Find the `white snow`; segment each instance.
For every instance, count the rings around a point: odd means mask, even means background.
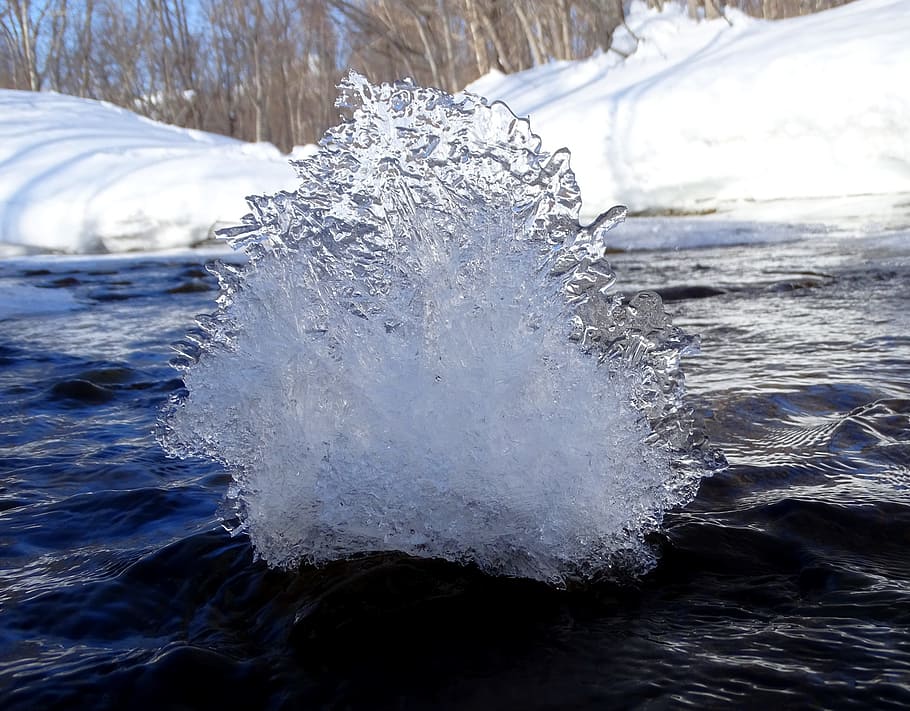
[[[286,158],[272,144],[251,144],[212,134],[156,123],[113,105],[56,94],[2,90],[0,98],[0,255],[42,251],[70,253],[165,249],[196,244],[210,238],[215,227],[236,222],[247,212],[245,196],[293,188],[297,180]]]
[[[860,0],[833,10],[785,21],[758,21],[730,9],[726,19],[696,23],[687,19],[681,6],[668,2],[662,14],[634,1],[627,22],[639,43],[623,28],[616,33],[614,46],[630,56],[610,51],[580,62],[555,62],[512,76],[489,74],[467,89],[507,103],[517,115],[527,116],[549,151],[567,145],[584,199],[584,218],[590,218],[616,203],[627,204],[633,213],[720,211],[713,219],[681,222],[682,231],[673,238],[651,235],[651,223],[631,221],[625,228],[629,244],[690,246],[702,242],[751,241],[746,226],[754,220],[896,226],[910,225],[910,0]],[[296,180],[287,158],[270,144],[246,144],[233,139],[159,124],[112,105],[55,94],[0,90],[0,256],[40,252],[67,253],[170,249],[198,244],[210,238],[215,228],[238,221],[247,210],[243,197],[294,188]],[[302,157],[315,148],[297,147],[291,156]],[[753,229],[755,240],[775,238]]]
[[[683,7],[669,2],[661,13],[634,2],[627,23],[641,42],[628,60],[611,51],[581,62],[558,62],[513,75],[489,74],[468,87],[469,91],[506,102],[516,114],[527,117],[548,148],[569,147],[589,218],[616,203],[628,204],[632,213],[665,210],[698,212],[746,206],[750,219],[762,211],[749,207],[753,201],[910,193],[910,2],[906,0],[858,0],[841,8],[783,21],[759,21],[729,9],[726,19],[695,23],[686,18]],[[619,30],[614,45],[626,52],[635,46],[629,32]]]

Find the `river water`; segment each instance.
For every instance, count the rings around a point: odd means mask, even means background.
[[[685,360],[689,398],[730,467],[703,481],[693,503],[668,515],[653,542],[660,554],[658,566],[643,578],[556,589],[534,582],[492,577],[457,565],[384,554],[285,572],[256,561],[248,538],[227,534],[219,519],[230,477],[212,462],[166,458],[153,435],[160,409],[183,384],[169,364],[171,345],[192,328],[194,315],[213,311],[218,284],[203,268],[207,253],[85,260],[23,259],[0,262],[0,292],[6,300],[0,325],[0,706],[6,709],[65,708],[521,708],[690,707],[758,705],[879,708],[910,706],[910,235],[894,231],[888,236],[819,233],[796,241],[618,253],[611,260],[621,288],[658,290],[677,324],[701,337],[701,355]]]

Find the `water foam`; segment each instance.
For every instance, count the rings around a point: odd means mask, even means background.
[[[560,584],[569,578],[586,578],[617,566],[640,572],[654,563],[644,535],[658,527],[666,509],[687,503],[713,460],[685,408],[679,358],[693,340],[670,324],[657,295],[646,291],[627,300],[612,291],[615,278],[606,257],[606,235],[626,214],[617,207],[586,228],[579,225],[580,196],[565,149],[548,155],[526,122],[503,106],[466,93],[457,97],[404,82],[373,86],[354,73],[341,86],[340,104],[351,117],[324,136],[318,153],[295,164],[302,183],[297,191],[250,199],[253,213],[227,235],[251,257],[245,268],[222,266],[218,312],[200,322],[202,336],[184,345],[180,364],[187,391],[174,399],[163,421],[162,442],[174,455],[203,455],[223,463],[234,477],[229,495],[257,553],[271,565],[287,567],[388,550],[475,564],[492,573],[533,578]]]

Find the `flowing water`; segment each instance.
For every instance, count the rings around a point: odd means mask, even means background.
[[[164,706],[209,707],[246,702],[258,707],[627,707],[653,699],[667,705],[739,703],[777,696],[781,703],[868,707],[910,703],[910,335],[910,249],[907,242],[858,238],[611,255],[620,281],[661,290],[676,323],[702,338],[702,355],[685,359],[688,396],[730,467],[703,481],[694,502],[668,515],[653,542],[659,549],[659,565],[638,580],[593,582],[567,591],[536,583],[484,575],[469,567],[384,554],[287,572],[255,560],[248,536],[231,536],[218,522],[230,476],[210,461],[168,459],[153,438],[158,412],[183,384],[169,365],[170,347],[216,301],[217,281],[201,268],[206,257],[3,263],[2,284],[37,290],[29,314],[0,321],[2,484],[0,491],[0,690],[4,708]]]
[[[879,235],[806,233],[796,227],[743,225],[741,245],[604,254],[610,235],[573,224],[571,210],[548,206],[543,233],[524,232],[515,249],[495,246],[516,231],[515,217],[493,219],[497,240],[475,241],[469,228],[491,224],[478,210],[393,267],[374,256],[360,262],[315,238],[289,245],[283,211],[261,212],[282,224],[265,239],[246,240],[254,266],[205,270],[206,253],[95,259],[25,259],[0,262],[0,679],[2,708],[313,708],[570,708],[783,705],[876,708],[910,705],[910,238],[904,230]],[[648,224],[671,235],[681,224],[669,218]],[[351,274],[363,290],[316,288],[316,282],[350,286]],[[553,193],[533,178],[533,201]],[[760,243],[770,228],[792,240]],[[155,436],[186,459],[169,458]],[[168,365],[180,341],[179,371]],[[697,357],[687,333],[701,337]]]

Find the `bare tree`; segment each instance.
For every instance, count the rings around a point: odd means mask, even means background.
[[[10,69],[11,78],[16,87],[37,91],[44,88],[46,76],[49,70],[53,72],[61,57],[68,14],[67,0],[47,0],[42,3],[33,3],[29,0],[12,0],[0,6],[0,29],[6,48],[6,55],[13,59],[14,64]]]

